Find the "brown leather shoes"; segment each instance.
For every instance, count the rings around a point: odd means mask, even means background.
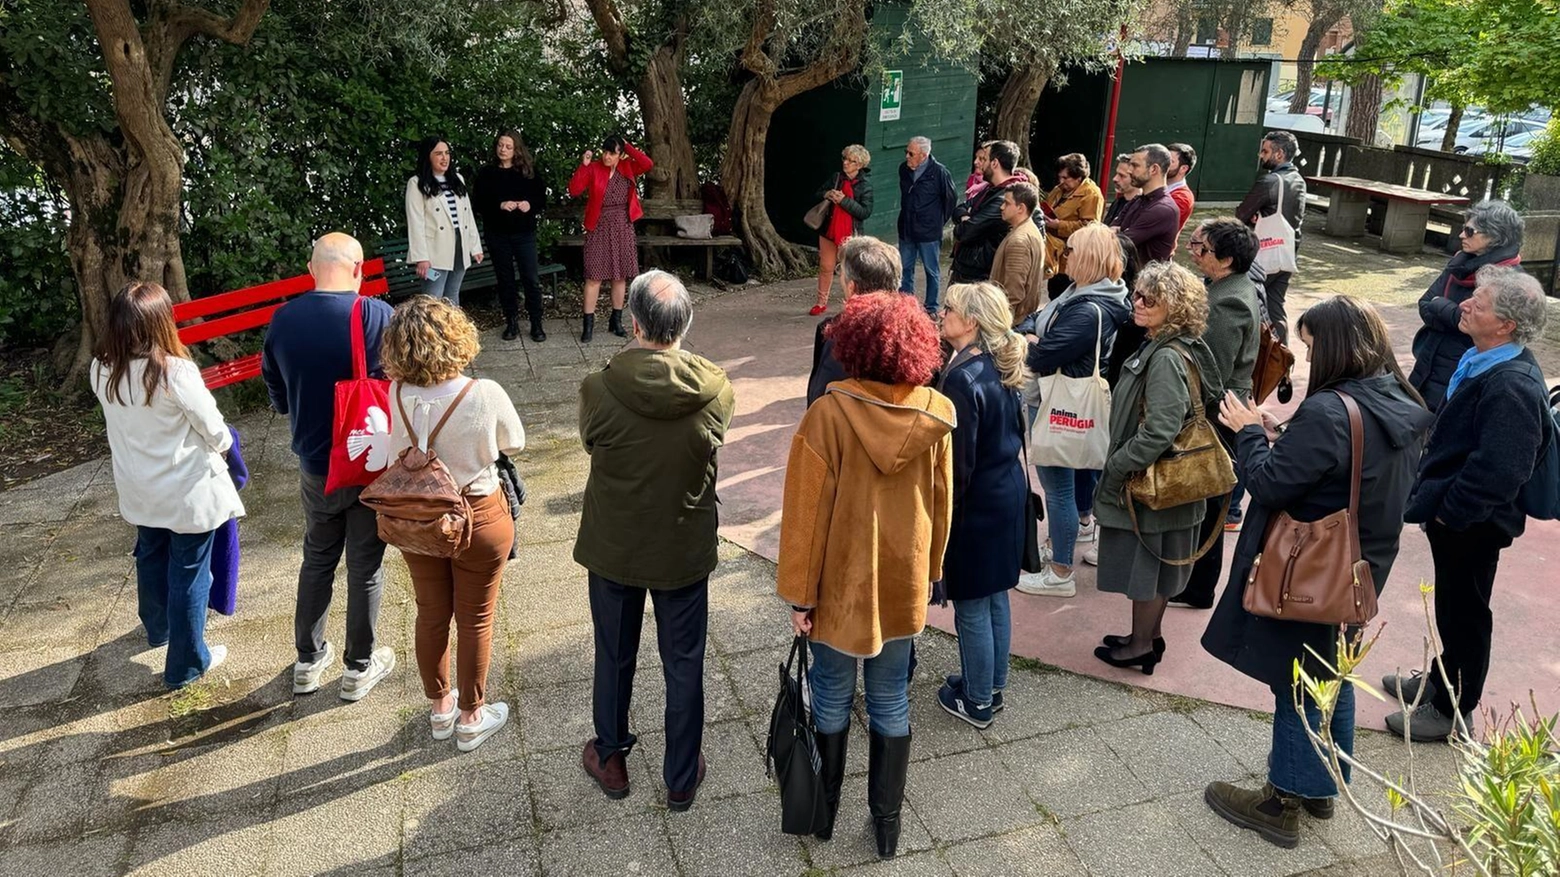
[[[582,763],[585,771],[597,784],[608,797],[615,800],[625,798],[630,792],[630,784],[626,769],[625,757],[622,752],[613,753],[603,762],[600,758],[596,748],[596,738],[592,738],[584,744]]]
[[[698,789],[704,780],[706,773],[706,762],[702,752],[698,758],[697,773],[693,788],[683,792],[668,792],[667,799],[668,810],[675,812],[684,812],[692,806]]]

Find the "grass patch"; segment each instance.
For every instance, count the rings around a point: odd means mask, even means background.
[[[215,704],[217,692],[221,686],[217,681],[201,679],[185,686],[171,695],[169,705],[170,716],[177,718],[187,717],[195,713],[209,709]]]
[[[1013,655],[1010,659],[1010,668],[1033,673],[1050,675],[1059,674],[1064,672],[1061,668],[1047,664],[1036,659],[1023,656]]]

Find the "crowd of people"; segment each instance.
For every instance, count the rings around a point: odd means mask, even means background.
[[[1243,603],[1271,519],[1314,521],[1357,503],[1358,545],[1378,590],[1387,583],[1405,521],[1425,526],[1436,564],[1436,614],[1448,687],[1420,674],[1383,681],[1418,707],[1387,722],[1416,740],[1439,740],[1470,726],[1490,660],[1490,595],[1499,555],[1525,526],[1515,498],[1543,450],[1546,398],[1529,345],[1545,324],[1543,290],[1515,264],[1522,219],[1506,204],[1486,201],[1469,211],[1460,252],[1422,298],[1413,374],[1400,370],[1382,317],[1367,303],[1339,295],[1307,309],[1294,324],[1310,361],[1305,400],[1284,424],[1259,408],[1252,381],[1263,325],[1284,326],[1287,282],[1261,266],[1256,222],[1279,213],[1303,222],[1293,135],[1274,131],[1261,142],[1262,172],[1236,215],[1202,220],[1185,241],[1195,272],[1169,259],[1192,212],[1191,146],[1146,144],[1118,158],[1109,211],[1082,155],[1059,157],[1056,186],[1043,197],[1012,142],[984,143],[960,201],[926,137],[909,141],[902,166],[898,247],[858,233],[873,204],[868,151],[851,145],[821,191],[817,316],[827,311],[836,266],[842,277],[844,307],[818,324],[805,412],[792,439],[785,474],[776,590],[811,650],[810,701],[831,838],[840,800],[858,672],[863,679],[868,730],[867,798],[880,857],[896,854],[911,745],[909,690],[929,603],[952,603],[960,655],[935,695],[942,710],[980,729],[1004,711],[1014,591],[1047,599],[1075,596],[1077,562],[1098,565],[1098,589],[1128,597],[1127,632],[1101,634],[1100,661],[1146,673],[1175,656],[1160,625],[1170,603],[1212,610],[1201,645],[1211,654],[1273,689],[1276,710],[1267,784],[1256,790],[1213,782],[1205,800],[1220,815],[1286,848],[1298,844],[1301,813],[1327,819],[1337,790],[1290,705],[1294,661],[1318,668],[1336,655],[1337,627],[1258,616]],[[427,554],[400,544],[416,594],[415,656],[433,737],[470,752],[507,725],[510,709],[485,695],[495,605],[516,540],[515,503],[500,470],[525,447],[525,430],[504,386],[464,376],[480,349],[476,327],[458,305],[460,272],[483,254],[464,182],[450,170],[447,143],[429,140],[407,189],[408,220],[425,240],[408,245],[427,292],[395,306],[362,295],[363,247],[344,233],[320,237],[308,263],[316,287],[279,308],[266,334],[261,369],[273,408],[289,418],[304,524],[296,606],[293,692],[315,693],[339,654],[324,632],[338,564],[346,557],[347,613],[339,697],[359,701],[395,670],[396,653],[377,636],[387,529],[356,486],[329,489],[336,383],[353,377],[355,355],[388,383],[387,458],[426,464],[452,483],[469,513],[457,550]],[[704,663],[711,575],[718,563],[717,460],[736,406],[725,371],[681,346],[694,316],[690,293],[672,274],[638,271],[631,223],[639,209],[633,182],[651,159],[614,137],[598,158],[586,152],[568,190],[587,199],[587,339],[601,281],[612,283],[612,330],[635,340],[580,385],[580,440],[591,461],[573,558],[585,569],[594,635],[593,737],[582,745],[582,767],[608,797],[628,796],[629,712],[646,597],[652,602],[666,693],[664,779],[669,810],[687,810],[704,779]],[[154,283],[131,283],[116,294],[91,379],[104,411],[123,518],[135,526],[139,608],[149,646],[168,646],[163,680],[176,689],[210,672],[226,655],[203,631],[217,530],[245,513],[237,492],[240,448],[176,333],[168,294]],[[534,273],[534,215],[546,202],[518,133],[505,132],[475,187],[493,254]],[[1148,502],[1142,480],[1193,425],[1208,430],[1234,461],[1231,486],[1186,502]],[[1331,720],[1337,746],[1353,751],[1353,692],[1345,683]],[[940,288],[939,241],[953,223],[952,284]],[[1029,470],[1043,491],[1046,540],[1035,534]],[[1220,542],[1230,520],[1242,521],[1227,577]],[[1237,489],[1251,498],[1243,520],[1227,516]],[[533,336],[542,335],[539,304],[526,280]],[[928,274],[925,300],[912,293],[917,260]],[[518,304],[506,302],[506,338],[517,332]],[[450,624],[457,629],[456,680],[450,680]]]

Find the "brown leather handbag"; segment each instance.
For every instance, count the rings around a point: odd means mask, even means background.
[[[1272,324],[1263,321],[1260,328],[1259,348],[1252,375],[1252,400],[1261,405],[1290,373],[1296,357],[1282,341]]]
[[[404,409],[399,386],[396,395],[397,408],[412,443],[382,474],[361,493],[360,502],[376,511],[378,536],[387,544],[413,554],[444,558],[456,557],[470,545],[473,528],[473,511],[460,486],[434,451],[434,441],[451,414],[476,382],[469,380],[452,401],[428,436],[426,451],[420,449],[418,438]]]
[[[1363,425],[1357,402],[1346,393],[1335,391],[1342,400],[1349,416],[1352,465],[1349,506],[1313,522],[1296,521],[1284,511],[1274,515],[1264,536],[1262,552],[1255,558],[1243,596],[1243,609],[1254,615],[1282,620],[1333,625],[1361,625],[1371,620],[1378,612],[1377,595],[1370,566],[1362,557],[1357,524],[1363,453]]]

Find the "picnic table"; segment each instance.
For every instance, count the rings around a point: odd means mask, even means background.
[[[1368,210],[1372,200],[1385,200],[1386,208],[1379,248],[1386,252],[1408,253],[1417,252],[1422,248],[1432,205],[1468,205],[1469,198],[1365,179],[1345,176],[1307,178],[1308,185],[1329,187],[1331,191],[1324,233],[1338,237],[1359,237],[1364,235]]]

